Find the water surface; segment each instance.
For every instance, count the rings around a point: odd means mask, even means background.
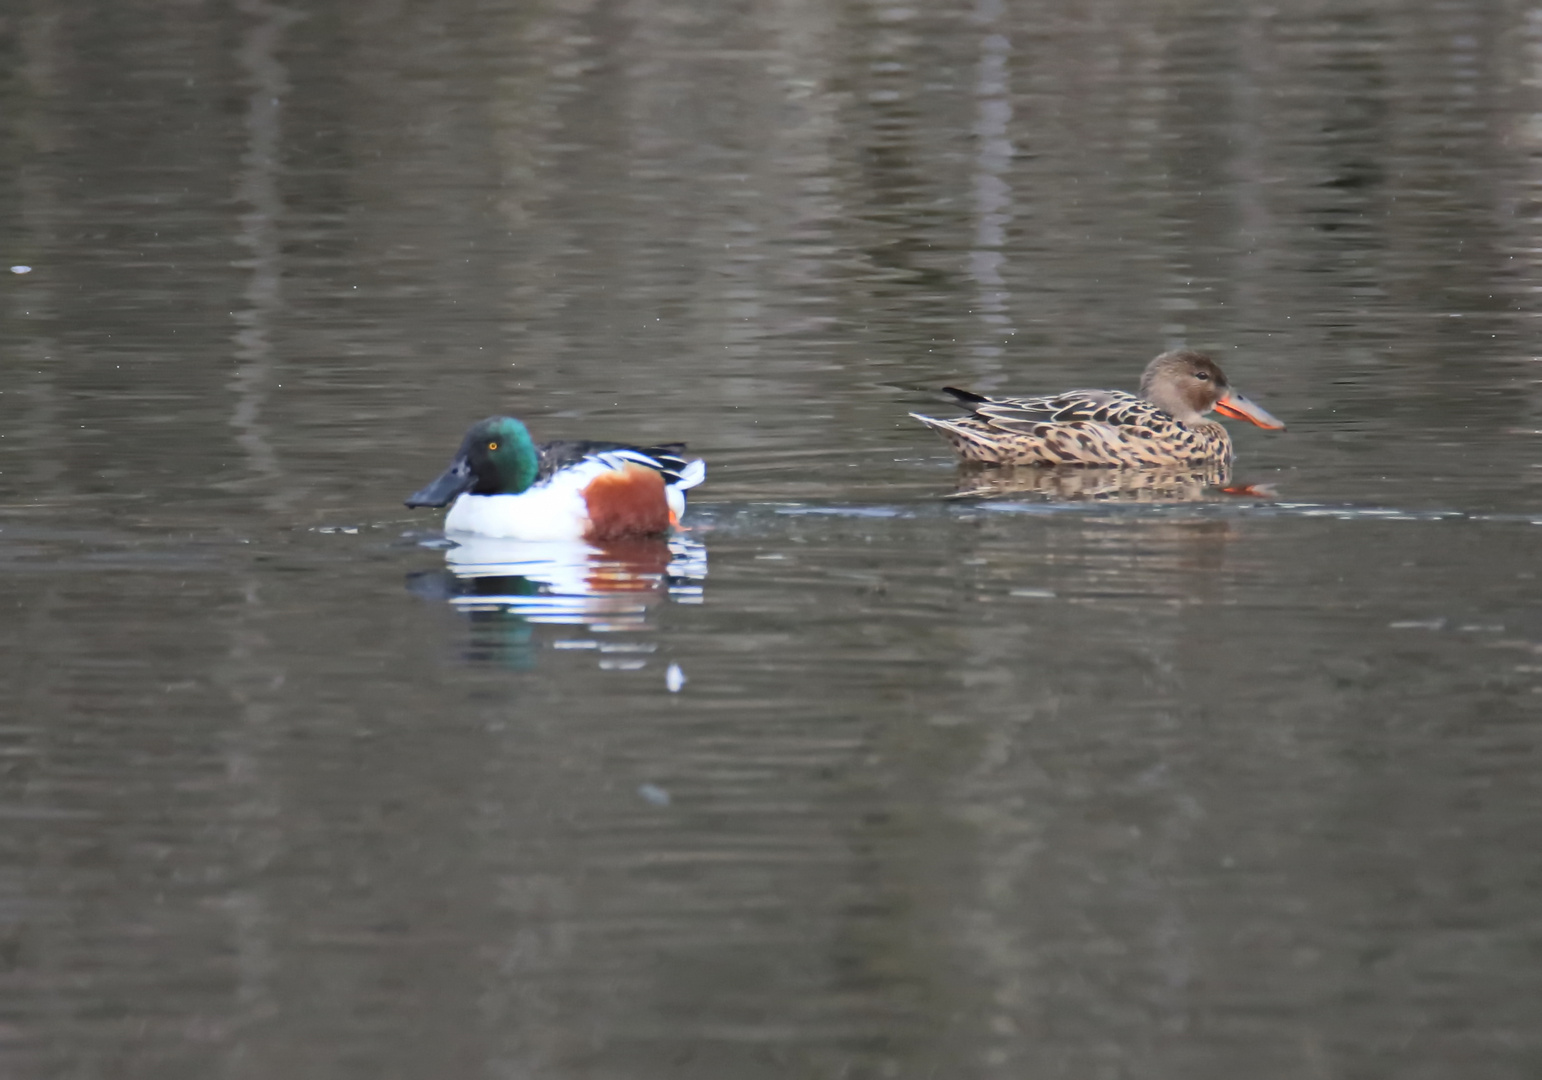
[[[683,3],[89,5],[27,0],[0,18],[0,265],[0,346],[0,625],[7,690],[0,708],[0,1072],[35,1077],[1420,1077],[1537,1075],[1542,717],[1542,368],[1537,361],[1541,20],[1523,7],[1485,4]],[[947,448],[905,414],[937,410],[944,382],[1001,392],[1133,386],[1147,357],[1177,343],[1206,349],[1291,431],[1236,430],[1238,496],[1115,498],[1042,487],[962,500]],[[560,557],[448,552],[432,515],[399,502],[442,468],[467,422],[496,410],[520,414],[540,436],[687,440],[711,465],[678,541]]]

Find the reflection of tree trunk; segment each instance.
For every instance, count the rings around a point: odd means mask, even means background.
[[[24,251],[54,251],[54,224],[58,219],[58,192],[65,186],[48,171],[58,128],[43,103],[54,100],[58,92],[59,14],[36,14],[19,21],[20,73],[29,94],[9,97],[8,102],[27,104],[8,120],[18,143],[31,152],[17,155],[14,175]],[[21,394],[27,404],[23,415],[10,420],[11,437],[36,448],[50,445],[59,426],[62,406],[55,379],[61,356],[59,342],[31,330],[8,354],[7,391]],[[9,306],[31,326],[55,325],[54,291],[50,283],[61,279],[55,274],[37,274],[13,290]],[[74,484],[64,455],[46,452],[28,455],[25,484],[33,491],[62,494]]]
[[[243,0],[237,5],[242,12],[261,20],[246,32],[237,57],[251,84],[245,123],[248,136],[236,197],[249,208],[241,214],[237,243],[248,249],[251,277],[243,294],[249,305],[233,314],[237,324],[235,352],[240,361],[231,383],[236,402],[231,422],[251,473],[246,482],[265,488],[264,505],[274,509],[284,498],[274,487],[280,471],[262,416],[273,375],[272,325],[281,304],[279,221],[283,210],[277,179],[281,132],[280,127],[281,96],[288,88],[287,74],[275,55],[284,30],[301,15],[261,0]]]
[[[1003,11],[1003,0],[977,0],[975,18],[987,32],[980,40],[975,91],[976,96],[974,193],[975,233],[969,259],[970,274],[977,284],[976,314],[983,327],[973,351],[981,377],[997,373],[1005,339],[1014,333],[1008,309],[1009,294],[1002,272],[1007,224],[1012,220],[1012,192],[1007,178],[1014,151],[1008,132],[1013,113],[1007,72],[1011,41],[999,28]]]
[[[1241,61],[1227,78],[1231,113],[1228,136],[1231,144],[1226,162],[1238,232],[1231,258],[1230,299],[1241,325],[1261,325],[1267,320],[1267,279],[1273,268],[1274,246],[1267,240],[1278,231],[1267,195],[1267,107],[1263,85],[1277,78],[1272,50],[1267,47],[1264,18],[1256,9],[1248,8],[1236,28],[1235,48]]]
[[[1514,157],[1523,164],[1501,188],[1495,215],[1496,226],[1515,272],[1503,281],[1504,295],[1515,320],[1528,328],[1517,333],[1525,341],[1542,308],[1536,283],[1542,260],[1542,217],[1535,212],[1535,193],[1542,188],[1542,157],[1537,151],[1542,145],[1542,18],[1534,14],[1526,20],[1524,34],[1509,35],[1510,54],[1503,57],[1520,76],[1511,90],[1510,120],[1505,142],[1519,151]],[[1525,408],[1516,410],[1528,427],[1542,427],[1542,379],[1533,378],[1518,385]],[[1527,484],[1535,485],[1541,477],[1527,476]]]
[[[241,483],[258,488],[263,505],[272,510],[286,501],[277,484],[281,473],[263,416],[274,368],[272,326],[281,308],[279,223],[283,208],[278,182],[281,95],[289,87],[286,72],[276,56],[284,30],[301,16],[261,0],[240,0],[239,11],[258,20],[246,29],[237,56],[250,85],[245,123],[248,139],[241,161],[237,197],[245,206],[235,240],[249,251],[250,277],[243,294],[248,305],[236,312],[235,352],[239,361],[230,385],[236,403],[230,421],[250,471]],[[275,778],[265,774],[275,708],[267,699],[284,682],[285,671],[271,667],[273,650],[265,632],[256,625],[264,616],[259,583],[253,578],[243,590],[245,602],[235,620],[223,681],[239,718],[228,730],[224,741],[232,851],[241,862],[242,881],[262,881],[261,870],[272,862],[280,847],[279,800]],[[225,899],[236,943],[237,992],[234,1022],[239,1028],[273,1018],[278,1008],[275,991],[274,921],[267,896],[257,886],[238,886]],[[236,1042],[233,1074],[240,1074],[241,1043]]]

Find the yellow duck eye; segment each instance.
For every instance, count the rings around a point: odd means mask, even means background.
[[[492,451],[497,451],[499,444],[496,442],[490,442],[488,445],[488,449]]]

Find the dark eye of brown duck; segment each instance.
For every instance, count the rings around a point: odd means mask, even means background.
[[[1207,371],[1200,370],[1193,373],[1195,378],[1201,381],[1210,381],[1210,376]]]

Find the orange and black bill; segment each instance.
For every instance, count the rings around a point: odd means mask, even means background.
[[[1239,394],[1230,392],[1215,403],[1215,410],[1226,417],[1248,421],[1262,428],[1274,430],[1284,430],[1286,425],[1261,407]]]

